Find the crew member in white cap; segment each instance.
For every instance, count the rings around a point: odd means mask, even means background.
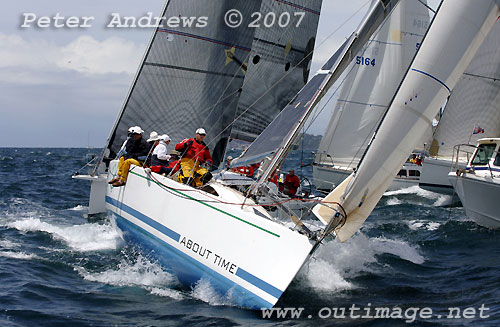
[[[147,156],[149,152],[149,146],[147,142],[141,137],[144,132],[139,126],[134,126],[129,128],[129,132],[132,138],[126,143],[125,154],[120,158],[118,166],[118,172],[117,177],[109,181],[108,183],[116,187],[125,185],[128,175],[131,164],[141,166],[142,162],[138,159],[142,159],[142,157]]]
[[[208,182],[212,178],[212,174],[205,168],[200,167],[201,164],[206,163],[212,166],[212,158],[209,149],[203,141],[206,135],[206,131],[202,128],[198,128],[196,132],[195,138],[185,139],[176,145],[175,150],[181,153],[181,172],[179,175],[179,181],[186,184],[198,187]]]
[[[170,138],[167,134],[163,134],[158,137],[159,141],[158,145],[154,148],[152,156],[151,165],[152,166],[168,166],[168,162],[170,159],[167,148],[170,142]]]

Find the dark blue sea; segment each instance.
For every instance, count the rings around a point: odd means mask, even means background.
[[[461,206],[448,207],[452,197],[441,196],[415,187],[386,194],[360,231],[345,244],[330,239],[303,268],[277,304],[277,308],[293,308],[299,310],[300,318],[282,317],[263,318],[263,313],[235,307],[228,299],[215,294],[209,284],[200,283],[192,288],[181,287],[167,268],[161,266],[139,245],[124,242],[118,229],[103,216],[87,218],[89,187],[87,182],[72,180],[71,175],[85,164],[86,149],[24,149],[0,148],[0,326],[258,326],[408,326],[500,326],[500,232],[480,227],[467,219]],[[296,152],[287,165],[291,167],[311,158],[310,152],[302,159]],[[390,309],[391,317],[375,316],[376,310]],[[310,177],[311,171],[309,166],[301,172]]]

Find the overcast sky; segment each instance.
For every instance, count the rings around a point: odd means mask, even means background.
[[[159,16],[165,0],[88,0],[84,1],[56,0],[18,0],[14,1],[2,1],[0,13],[0,126],[3,136],[0,141],[0,147],[70,147],[103,146],[124,100],[152,32],[152,29],[133,29],[105,28],[112,13],[119,13],[124,16],[143,17],[148,11]],[[368,8],[370,0],[323,0],[317,42],[311,71],[317,70],[356,27]],[[33,26],[22,29],[24,14],[53,17],[57,12],[62,16],[95,17],[88,28],[38,28]],[[323,120],[312,127],[319,135],[327,122]],[[357,10],[358,14],[349,19]]]

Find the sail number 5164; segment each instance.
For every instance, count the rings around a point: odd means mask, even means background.
[[[356,59],[356,64],[360,65],[369,66],[375,66],[376,62],[376,60],[368,57],[361,56],[357,56]]]

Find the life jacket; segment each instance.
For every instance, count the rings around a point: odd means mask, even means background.
[[[183,140],[175,146],[175,150],[181,153],[183,158],[193,159],[198,160],[201,164],[207,161],[212,162],[212,158],[210,152],[208,148],[204,142],[199,143],[195,138],[190,138]]]

